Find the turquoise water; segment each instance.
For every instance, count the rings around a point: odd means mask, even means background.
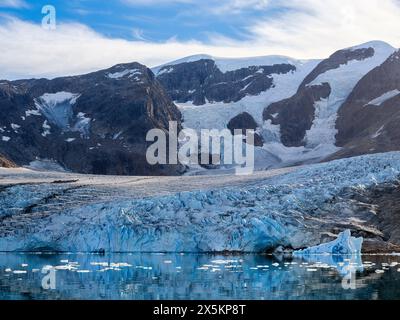
[[[392,256],[373,256],[353,257],[329,256],[311,257],[307,259],[281,259],[276,257],[259,255],[237,255],[231,256],[217,255],[169,254],[124,254],[104,255],[70,254],[0,254],[0,300],[43,299],[122,299],[126,300],[181,299],[219,300],[230,299],[263,300],[342,299],[400,299],[400,257]]]

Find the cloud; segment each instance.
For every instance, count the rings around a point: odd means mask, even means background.
[[[27,8],[29,7],[27,3],[23,0],[0,0],[0,7],[17,8]]]
[[[189,5],[194,8],[201,10],[200,12],[205,12],[216,15],[231,14],[238,14],[245,10],[260,10],[266,8],[269,3],[269,0],[205,0],[201,1],[195,0],[120,0],[125,4],[138,7],[143,6],[147,7],[156,5],[163,6],[181,4]],[[193,13],[199,13],[199,11],[193,11]]]
[[[40,25],[13,18],[0,22],[0,78],[50,77],[79,74],[111,66],[115,64],[135,61],[152,66],[189,55],[205,53],[217,56],[238,57],[277,54],[291,56],[297,58],[321,58],[329,56],[336,50],[373,40],[382,40],[400,48],[400,35],[398,31],[400,8],[398,0],[354,0],[350,1],[340,0],[275,0],[265,4],[266,11],[273,10],[273,15],[266,13],[264,17],[251,20],[246,28],[245,41],[229,38],[217,33],[210,33],[210,38],[205,43],[194,39],[190,41],[180,41],[174,38],[164,42],[143,41],[143,32],[139,29],[131,31],[137,38],[133,41],[105,37],[84,25],[71,23],[59,24],[54,31],[43,30]],[[239,8],[244,1],[230,2]],[[150,1],[167,2],[160,0],[148,0]]]

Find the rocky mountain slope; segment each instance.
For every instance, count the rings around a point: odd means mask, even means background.
[[[357,46],[337,51],[328,58],[323,60],[302,61],[278,56],[241,59],[225,59],[202,55],[185,58],[153,69],[157,77],[177,103],[183,115],[183,125],[198,130],[202,128],[256,129],[256,165],[260,168],[278,167],[302,163],[322,161],[333,155],[337,158],[354,155],[383,151],[399,150],[400,146],[396,141],[396,133],[392,132],[391,137],[379,147],[373,147],[368,143],[359,140],[354,133],[366,129],[355,127],[355,119],[370,119],[368,123],[373,123],[369,136],[364,136],[367,140],[381,129],[385,120],[376,121],[377,117],[370,117],[372,105],[360,109],[365,112],[361,118],[355,112],[353,100],[361,101],[357,93],[367,80],[371,86],[381,87],[374,92],[368,89],[363,90],[375,96],[363,98],[362,106],[380,97],[387,99],[386,103],[395,103],[398,89],[396,76],[399,72],[396,58],[391,56],[396,50],[385,42],[374,41]],[[387,120],[394,114],[386,112],[379,117]],[[353,147],[358,144],[364,145],[358,151]],[[235,88],[231,92],[226,88]],[[380,72],[374,68],[381,68]]]
[[[275,168],[372,153],[400,150],[400,132],[397,125],[399,115],[397,105],[400,101],[400,53],[384,42],[374,41],[353,47],[340,50],[323,60],[300,60],[279,56],[234,59],[220,58],[204,55],[187,57],[149,70],[145,66],[135,63],[120,65],[86,75],[48,80],[44,79],[11,81],[0,81],[0,109],[4,115],[0,120],[0,155],[19,165],[28,165],[83,173],[145,175],[175,175],[184,172],[182,166],[149,166],[144,156],[148,145],[145,141],[147,130],[154,128],[168,129],[168,121],[175,120],[185,127],[197,130],[206,129],[255,129],[256,169]],[[208,169],[221,169],[216,166],[198,168],[192,167],[194,173]]]
[[[338,133],[336,137],[338,146],[343,148],[332,157],[340,157],[357,155],[374,152],[382,152],[394,150],[398,150],[400,146],[400,132],[399,128],[400,114],[400,51],[396,51],[389,59],[362,78],[346,101],[340,109],[336,126]]]
[[[61,169],[83,173],[128,175],[143,174],[178,174],[181,168],[177,166],[149,166],[144,156],[148,145],[145,141],[146,133],[153,128],[168,130],[168,122],[172,120],[180,122],[181,116],[178,110],[149,69],[137,63],[116,65],[109,69],[80,76],[59,78],[52,80],[42,79],[34,80],[0,81],[0,109],[3,115],[0,120],[0,152],[19,165],[27,165],[33,162],[38,165],[52,162]]]

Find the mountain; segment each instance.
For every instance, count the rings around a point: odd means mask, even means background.
[[[345,144],[351,144],[353,137],[347,131],[354,130],[358,132],[358,128],[342,125],[343,121],[354,124],[354,107],[344,106],[362,81],[370,81],[371,84],[380,82],[387,77],[387,85],[380,84],[381,90],[375,90],[375,97],[368,97],[364,104],[382,96],[396,99],[397,87],[393,82],[400,69],[392,64],[388,68],[392,67],[391,76],[383,69],[379,75],[373,75],[375,69],[388,62],[395,49],[386,43],[379,41],[373,41],[364,44],[340,50],[323,60],[299,60],[278,56],[271,56],[241,59],[227,59],[203,55],[184,58],[153,69],[158,79],[173,98],[183,114],[183,126],[198,130],[202,128],[256,129],[256,167],[261,168],[279,167],[303,163],[322,161],[335,154],[338,158],[350,155],[370,153],[374,150],[365,148],[359,152],[347,152],[342,150]],[[393,140],[386,143],[392,146],[378,149],[383,151],[398,150],[399,146]],[[376,122],[371,130],[376,134],[383,124],[376,128]],[[369,117],[370,121],[374,123],[374,118]],[[363,80],[370,77],[374,80]],[[350,139],[345,141],[344,136]]]
[[[400,120],[400,51],[396,51],[384,63],[373,70],[361,79],[351,94],[341,108],[339,112],[336,127],[338,132],[337,137],[337,143],[342,149],[335,154],[333,158],[353,156],[368,153],[385,152],[395,150],[399,150],[400,144],[400,130],[399,126]]]
[[[117,65],[109,69],[79,76],[58,78],[52,80],[42,79],[10,81],[0,81],[0,110],[4,116],[0,120],[0,152],[6,157],[19,165],[47,166],[52,163],[62,169],[81,173],[127,175],[165,175],[178,174],[182,168],[178,166],[150,166],[144,158],[148,145],[145,141],[146,133],[153,128],[168,129],[169,120],[180,122],[181,114],[149,69],[137,63]]]
[[[0,167],[8,168],[12,168],[17,166],[11,161],[6,158],[0,154]]]

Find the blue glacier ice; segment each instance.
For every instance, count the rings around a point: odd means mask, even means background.
[[[352,223],[352,203],[332,201],[346,188],[365,188],[380,183],[396,180],[400,175],[400,152],[370,155],[302,167],[290,173],[242,186],[178,193],[166,196],[159,196],[121,201],[120,199],[102,203],[88,204],[66,209],[60,208],[56,213],[49,215],[39,212],[28,214],[22,209],[33,204],[41,193],[46,198],[48,185],[44,184],[35,189],[30,185],[17,185],[0,193],[0,215],[10,215],[9,224],[0,226],[0,251],[50,250],[72,252],[218,252],[229,251],[252,252],[269,251],[279,246],[297,249],[316,246],[323,242],[323,235],[331,232],[328,223]],[[352,240],[347,231],[339,239],[353,244],[342,249],[335,247],[336,251],[360,251],[361,241]],[[14,227],[22,218],[24,223]],[[327,250],[332,253],[333,248],[326,246]]]

